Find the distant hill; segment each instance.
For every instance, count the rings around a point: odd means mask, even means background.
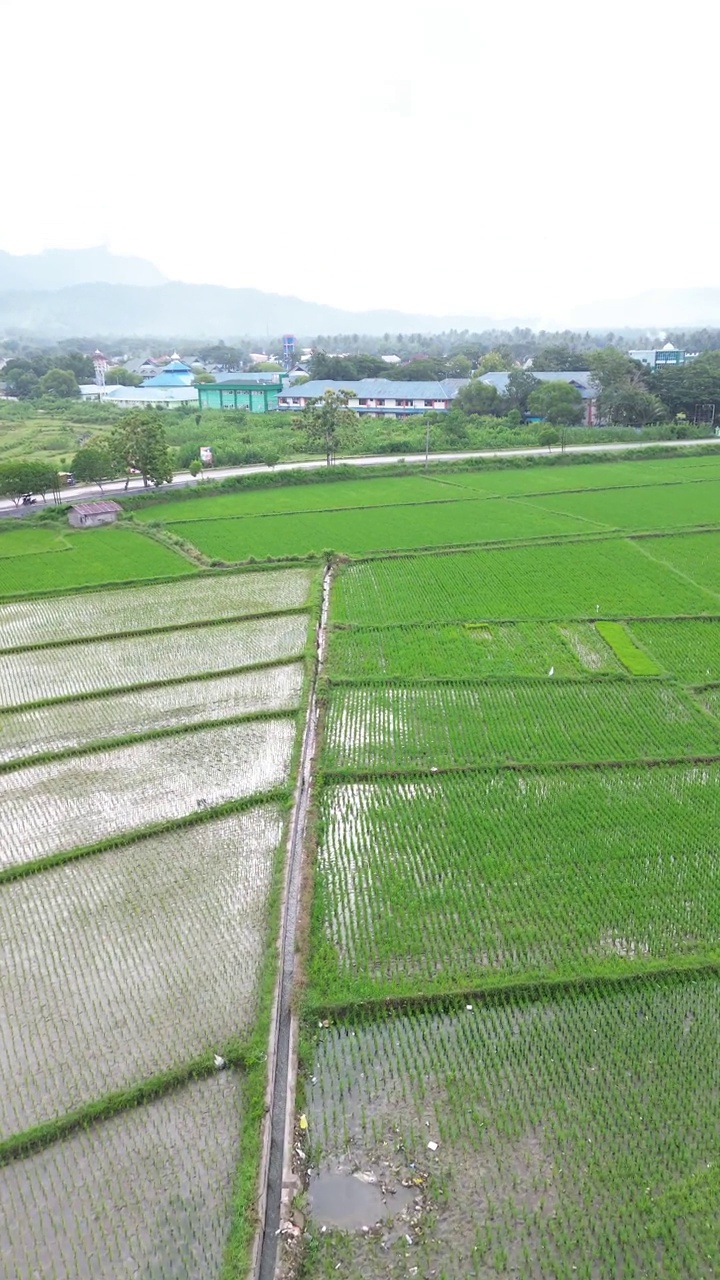
[[[579,329],[596,329],[645,328],[668,329],[691,328],[720,328],[720,288],[694,288],[690,289],[659,289],[648,291],[630,298],[586,304],[573,309],[569,317],[570,326]]]
[[[36,255],[12,255],[0,250],[0,292],[22,290],[57,290],[85,283],[103,283],[145,287],[156,286],[165,282],[166,278],[154,265],[141,259],[113,254],[103,247],[75,250],[52,249]]]
[[[438,332],[451,329],[480,331],[492,326],[490,316],[431,316],[389,311],[353,312],[252,289],[231,289],[218,286],[171,282],[148,288],[121,284],[85,283],[63,288],[36,290],[25,289],[0,292],[0,334],[18,330],[49,338],[101,335],[112,336],[178,336],[239,338],[245,336],[277,335],[287,330],[301,337],[357,333],[380,336],[385,333]]]

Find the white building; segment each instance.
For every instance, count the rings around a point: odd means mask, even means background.
[[[375,378],[357,380],[315,380],[297,386],[284,387],[279,396],[278,405],[280,409],[303,409],[310,400],[321,398],[327,390],[347,391],[352,394],[347,406],[362,416],[403,418],[431,411],[447,411],[457,389],[439,381],[405,381]]]

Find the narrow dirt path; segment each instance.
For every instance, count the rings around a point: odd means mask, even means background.
[[[258,1280],[273,1280],[276,1268],[283,1188],[284,1149],[288,1124],[288,1082],[293,1069],[292,1018],[291,1005],[294,979],[296,930],[299,911],[302,852],[312,785],[312,767],[317,737],[317,683],[325,660],[329,601],[332,569],[328,566],[323,580],[321,614],[317,634],[317,650],[309,697],[294,804],[290,822],[286,887],[280,930],[280,957],[281,961],[274,1061],[272,1065],[269,1155],[265,1187],[260,1188],[265,1207],[258,1261],[254,1273]]]

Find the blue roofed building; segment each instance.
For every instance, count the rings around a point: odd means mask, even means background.
[[[348,391],[351,397],[347,406],[361,416],[402,418],[432,411],[447,411],[457,390],[456,386],[437,381],[405,381],[377,378],[368,378],[356,380],[331,380],[321,379],[284,387],[278,398],[279,409],[298,410],[304,408],[309,401],[322,397],[327,390]],[[452,380],[459,384],[464,380]]]
[[[578,390],[583,400],[584,408],[583,425],[590,426],[597,424],[596,399],[598,392],[593,383],[590,372],[576,371],[566,371],[536,372],[532,369],[528,370],[539,382],[566,382]],[[496,388],[498,394],[503,395],[507,387],[509,376],[509,372],[491,372],[481,375],[481,381]]]
[[[158,373],[143,380],[142,387],[154,388],[189,387],[193,385],[195,375],[191,367],[183,362],[177,353],[174,353],[169,363]]]

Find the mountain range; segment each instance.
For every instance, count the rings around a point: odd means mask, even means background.
[[[190,337],[233,340],[244,336],[275,337],[286,330],[302,338],[339,334],[434,333],[451,330],[478,332],[494,328],[541,327],[531,318],[488,314],[436,316],[385,310],[356,312],[253,289],[168,281],[154,265],[141,259],[112,254],[104,247],[77,250],[49,250],[37,255],[13,255],[0,251],[0,336],[21,333],[49,339],[80,337]],[[580,305],[563,318],[563,324],[574,329],[658,329],[720,327],[720,288],[659,289],[630,298]]]

